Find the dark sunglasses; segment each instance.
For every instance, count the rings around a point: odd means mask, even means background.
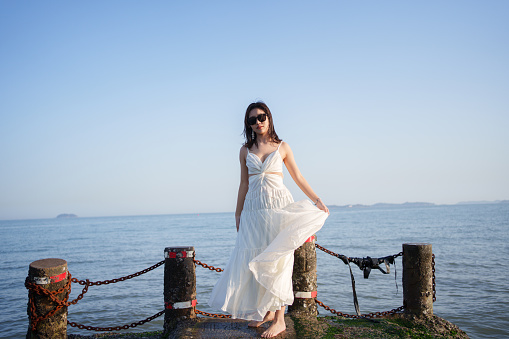
[[[255,117],[249,117],[247,121],[249,125],[255,125],[257,123],[257,119],[259,122],[263,122],[265,121],[267,117],[267,113],[263,113],[263,114],[258,115]]]

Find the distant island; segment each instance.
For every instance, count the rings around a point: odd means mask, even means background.
[[[406,202],[404,203],[378,203],[371,205],[356,204],[346,205],[329,205],[328,208],[340,209],[363,208],[406,208],[423,207],[440,206],[440,204],[437,204],[425,202]],[[485,204],[508,204],[509,200],[498,200],[494,201],[482,201],[460,202],[454,205],[462,205]]]
[[[77,218],[78,216],[74,214],[61,214],[56,217],[57,218]]]
[[[422,207],[437,206],[433,203],[423,202],[406,202],[401,204],[393,203],[378,203],[371,205],[356,204],[339,206],[337,205],[330,205],[329,207],[342,209],[343,208],[383,208],[404,207]]]
[[[504,200],[488,201],[482,200],[484,201],[468,201],[460,202],[456,203],[459,205],[463,205],[480,204],[495,204],[493,203],[508,204],[509,202],[509,200]]]

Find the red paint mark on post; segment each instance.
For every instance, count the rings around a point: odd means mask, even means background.
[[[52,283],[56,283],[61,281],[65,279],[67,276],[68,271],[67,273],[67,271],[59,275],[55,276],[54,276],[50,278]]]
[[[315,240],[315,236],[314,235],[310,237],[304,242],[313,242],[311,241]]]

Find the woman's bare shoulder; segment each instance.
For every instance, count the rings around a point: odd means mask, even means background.
[[[290,145],[287,142],[283,141],[282,140],[280,147],[283,151],[287,152],[291,151]]]
[[[247,155],[248,151],[248,149],[244,144],[240,149],[239,153],[239,157],[242,159],[245,159]]]
[[[291,149],[288,143],[284,141],[282,141],[280,147],[279,145],[279,150],[281,155],[283,159],[287,159],[286,158],[287,155],[292,153]]]

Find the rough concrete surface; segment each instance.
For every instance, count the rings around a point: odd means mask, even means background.
[[[414,316],[401,314],[381,319],[350,319],[332,316],[326,317],[285,317],[287,330],[275,338],[280,339],[300,338],[321,339],[366,338],[375,339],[381,338],[388,339],[445,338],[468,339],[468,335],[455,325],[443,319],[436,316],[419,318]],[[206,318],[191,319],[180,322],[176,329],[166,335],[161,331],[137,333],[101,333],[88,336],[70,334],[67,339],[93,339],[97,338],[106,339],[152,339],[181,338],[185,339],[216,338],[259,338],[261,334],[269,325],[265,324],[260,328],[247,328],[247,321],[241,320]]]
[[[180,338],[184,339],[195,338],[260,338],[260,335],[269,327],[270,323],[263,324],[261,327],[255,328],[249,328],[247,325],[248,321],[238,319],[200,318],[197,320],[190,320],[182,322],[171,334],[168,338]],[[285,319],[287,328],[285,332],[279,335],[277,338],[297,338],[294,328],[294,323],[290,317],[286,316]]]

